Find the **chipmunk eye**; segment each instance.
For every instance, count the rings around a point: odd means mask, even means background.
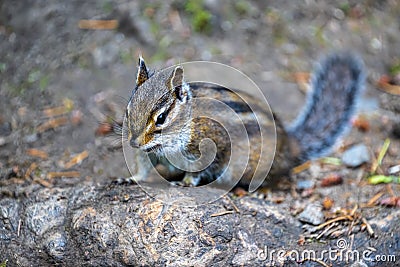
[[[162,125],[165,121],[167,116],[167,112],[164,112],[160,114],[157,118],[156,122],[156,126],[158,126]]]

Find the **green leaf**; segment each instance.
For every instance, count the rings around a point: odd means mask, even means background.
[[[48,76],[44,76],[40,78],[39,83],[39,87],[41,91],[44,91],[47,87],[49,81],[49,77]]]
[[[321,158],[320,161],[321,163],[326,164],[336,165],[338,166],[342,164],[342,163],[340,158],[330,157],[323,157],[325,158]]]
[[[400,183],[400,177],[393,176],[379,175],[373,175],[368,178],[368,182],[371,184],[389,183],[393,182],[398,183]]]
[[[377,159],[373,164],[371,168],[371,172],[374,173],[376,172],[377,167],[381,165],[384,157],[386,154],[390,144],[390,140],[388,137],[384,142],[380,151],[378,155]]]
[[[33,83],[39,80],[41,75],[40,71],[39,70],[35,70],[31,72],[30,72],[28,76],[28,79],[27,79],[29,83]]]
[[[384,142],[384,143],[380,152],[378,156],[378,159],[377,160],[379,165],[383,164],[382,163],[383,158],[385,155],[389,147],[390,143],[390,139],[387,138]]]
[[[0,64],[0,73],[3,73],[7,68],[7,64],[2,62]]]

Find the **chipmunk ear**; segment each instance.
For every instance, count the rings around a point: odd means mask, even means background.
[[[143,60],[142,56],[139,56],[138,67],[137,75],[136,80],[136,87],[138,87],[146,81],[149,77],[148,71],[146,66],[145,63],[144,58]]]
[[[174,89],[177,87],[181,86],[184,82],[184,71],[182,67],[181,66],[177,66],[173,71],[169,79],[169,88],[173,90]]]
[[[184,70],[182,66],[178,66],[177,65],[171,74],[170,78],[168,80],[167,85],[170,90],[175,93],[177,98],[181,101],[184,101],[188,95],[189,88],[188,84],[185,83],[184,78]]]

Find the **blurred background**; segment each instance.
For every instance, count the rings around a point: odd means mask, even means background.
[[[368,84],[362,107],[367,112],[376,112],[379,108],[379,92],[375,83],[385,74],[395,76],[400,70],[400,2],[395,0],[379,1],[247,1],[209,0],[141,1],[107,0],[87,1],[1,0],[0,5],[0,165],[2,178],[24,176],[30,170],[29,177],[44,184],[50,173],[61,171],[76,171],[64,182],[71,183],[129,175],[121,152],[118,148],[118,137],[104,137],[110,130],[99,127],[99,122],[110,121],[109,117],[120,120],[134,83],[138,55],[142,54],[150,68],[157,69],[181,62],[197,60],[206,60],[225,63],[241,70],[257,83],[268,99],[274,111],[287,121],[295,117],[303,102],[304,94],[299,85],[305,84],[315,61],[332,50],[351,50],[363,57],[368,73]]]

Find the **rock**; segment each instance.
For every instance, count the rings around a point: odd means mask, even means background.
[[[11,123],[9,122],[5,122],[0,124],[0,135],[3,136],[9,136],[7,135],[11,134],[12,130]]]
[[[92,54],[94,61],[95,64],[99,67],[104,67],[116,61],[117,57],[118,57],[119,49],[118,45],[115,43],[109,42],[111,43],[106,44],[103,46],[97,47],[93,50]]]
[[[350,167],[357,167],[364,163],[368,163],[370,160],[369,152],[367,148],[364,144],[360,144],[353,146],[344,152],[342,156],[342,162],[346,165]]]
[[[7,197],[0,198],[0,261],[9,260],[8,266],[16,266],[22,262],[21,266],[43,266],[64,265],[67,261],[69,266],[80,266],[88,262],[90,266],[164,266],[168,263],[172,266],[266,266],[257,256],[266,247],[282,247],[297,240],[301,230],[287,210],[279,208],[274,204],[247,196],[230,201],[224,197],[208,204],[210,196],[221,195],[224,191],[213,189],[203,190],[188,198],[191,188],[179,187],[170,187],[162,189],[153,184],[149,186],[89,185],[81,184],[71,187],[42,188],[35,184],[29,184],[23,190],[33,193],[22,199]],[[170,205],[147,195],[143,190],[156,197],[172,196],[174,205]],[[228,206],[236,205],[241,213],[220,214]],[[207,203],[207,205],[196,205],[196,203]]]
[[[314,181],[310,180],[301,180],[297,181],[297,183],[296,188],[300,190],[309,189],[314,187],[315,183]]]
[[[380,103],[381,107],[387,110],[389,110],[395,113],[395,114],[399,114],[400,112],[400,96],[396,95],[388,94],[382,94],[380,97]]]
[[[344,20],[346,15],[345,14],[341,9],[337,8],[336,7],[333,11],[333,15],[336,19],[340,20]]]
[[[0,136],[0,146],[4,146],[7,142],[5,138]]]
[[[355,262],[353,264],[352,263],[350,267],[368,267],[368,265],[362,261],[359,261]]]
[[[33,133],[33,134],[28,135],[23,138],[24,142],[29,143],[33,143],[37,141],[38,139],[38,135],[37,133]]]
[[[380,97],[380,103],[381,107],[387,110],[389,110],[393,112],[394,116],[393,124],[392,133],[396,138],[400,138],[400,121],[399,117],[400,113],[400,96],[398,95],[386,94],[382,94]],[[395,78],[400,79],[397,75]]]
[[[302,222],[308,223],[314,225],[318,225],[324,222],[324,216],[322,210],[322,206],[318,204],[312,203],[311,203],[299,214],[298,219]]]

